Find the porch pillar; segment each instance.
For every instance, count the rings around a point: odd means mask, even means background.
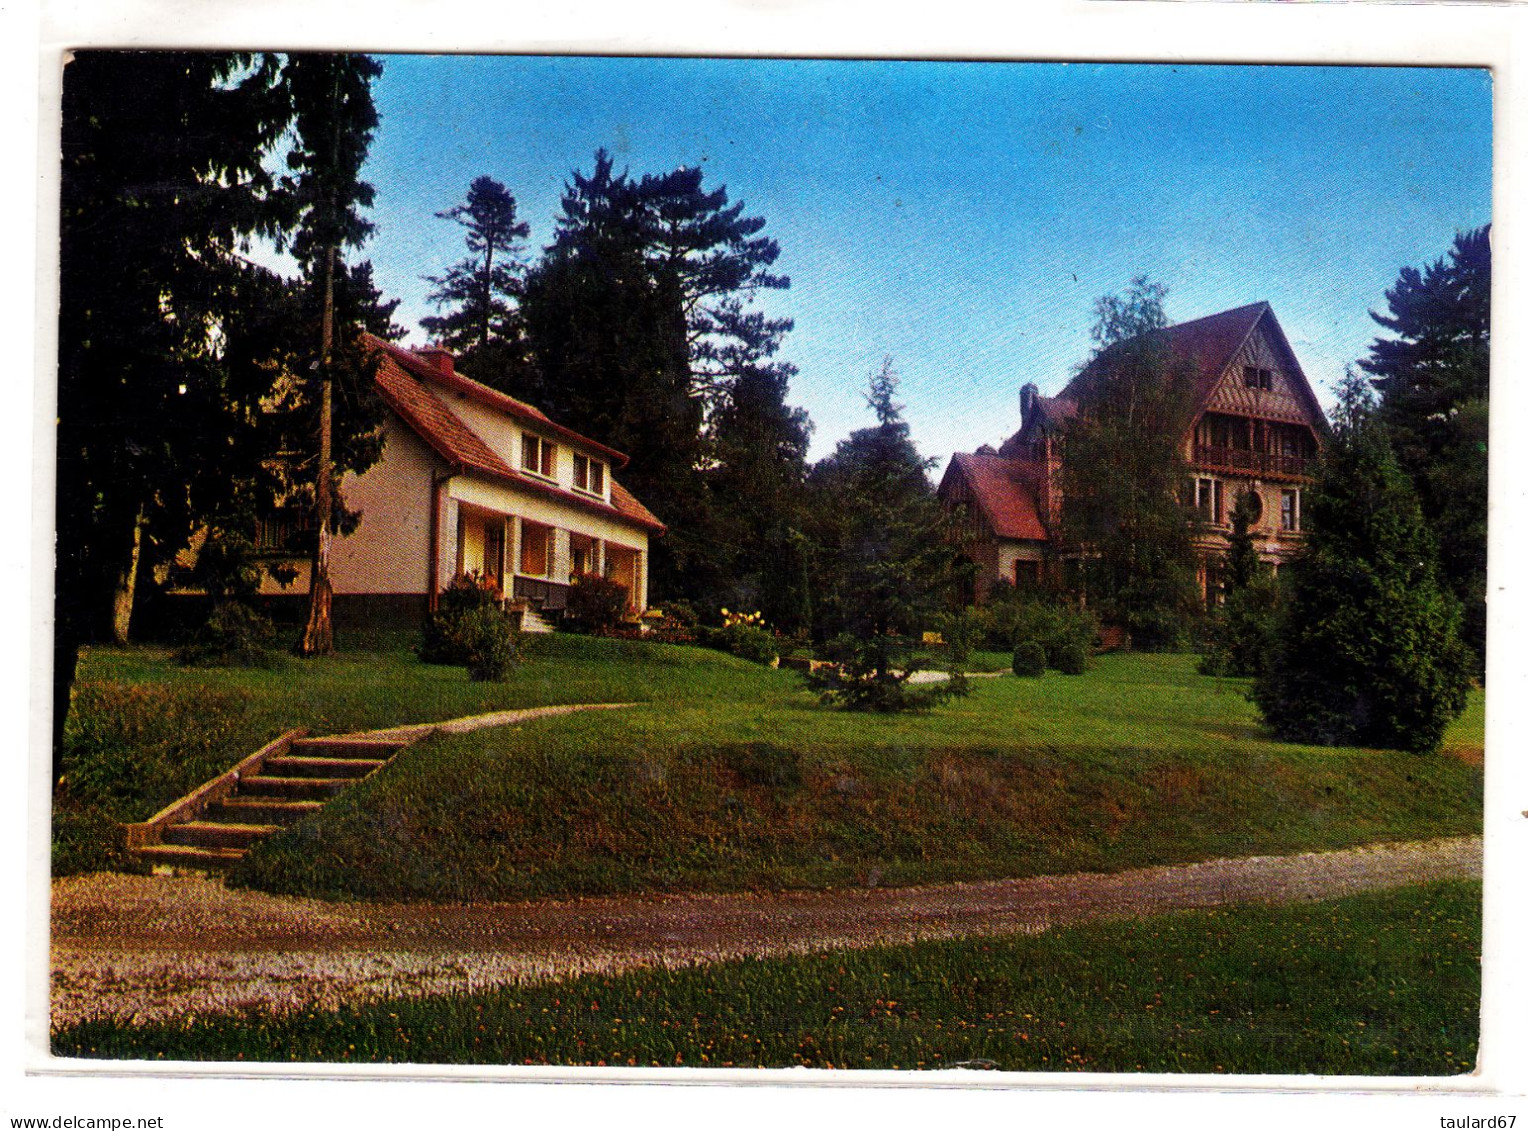
[[[634,553],[634,591],[633,598],[638,614],[645,612],[648,606],[647,593],[647,554],[637,549]]]
[[[565,584],[570,582],[569,568],[571,560],[571,547],[570,532],[560,527],[554,527],[549,542],[549,558],[547,574],[548,580]]]
[[[448,587],[456,578],[460,552],[459,542],[460,510],[458,501],[448,495],[444,498],[441,513],[439,572],[442,590]]]
[[[510,514],[507,518],[506,552],[510,555],[506,567],[504,589],[507,596],[514,597],[514,578],[520,569],[522,541],[523,536],[520,516]]]
[[[510,543],[512,516],[505,515],[500,518],[499,555],[496,569],[501,597],[511,596],[512,587],[510,573],[512,560],[510,556]]]

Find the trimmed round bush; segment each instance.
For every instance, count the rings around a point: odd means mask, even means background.
[[[1034,640],[1023,640],[1016,645],[1013,652],[1012,667],[1014,674],[1021,677],[1039,677],[1043,675],[1046,665],[1046,653],[1043,645]]]
[[[1086,672],[1090,663],[1089,648],[1079,641],[1072,638],[1059,643],[1051,651],[1048,657],[1049,665],[1060,673],[1070,675],[1079,675]]]

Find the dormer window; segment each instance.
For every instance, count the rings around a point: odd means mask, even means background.
[[[522,433],[522,466],[524,470],[550,478],[555,478],[556,460],[556,445],[530,433]]]
[[[603,497],[604,491],[605,466],[603,462],[576,454],[573,458],[573,483],[576,488]]]
[[[1268,368],[1248,366],[1244,368],[1244,383],[1247,388],[1269,391],[1273,388],[1272,370]]]

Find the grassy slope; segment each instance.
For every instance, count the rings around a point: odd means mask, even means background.
[[[1263,738],[1241,682],[1200,677],[1188,656],[1107,656],[1082,677],[977,680],[972,695],[925,716],[852,716],[820,708],[795,678],[703,650],[565,638],[540,642],[541,654],[502,686],[470,685],[460,669],[420,666],[400,647],[267,672],[184,672],[151,651],[99,652],[88,656],[74,727],[78,770],[105,783],[95,811],[120,820],[140,818],[284,728],[306,724],[318,733],[554,702],[644,700],[636,709],[551,719],[421,743],[385,771],[250,855],[233,879],[271,890],[338,896],[496,898],[659,889],[899,883],[1092,869],[1472,832],[1480,827],[1480,771],[1465,759],[1289,746]],[[1451,733],[1457,747],[1479,749],[1479,702]]]
[[[939,1068],[969,1062],[1012,1071],[1196,1072],[1451,1075],[1472,1070],[1478,1040],[1480,885],[1451,882],[1282,908],[1232,908],[1083,926],[1030,937],[954,941],[600,977],[481,994],[402,1000],[286,1018],[211,1018],[139,1029],[95,1022],[58,1035],[53,1051],[64,1056],[189,1059],[531,1064]]]

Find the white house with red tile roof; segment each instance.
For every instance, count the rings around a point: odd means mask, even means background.
[[[1261,557],[1276,567],[1294,557],[1301,542],[1302,495],[1312,480],[1313,465],[1329,431],[1323,411],[1269,304],[1263,301],[1160,330],[1169,358],[1187,367],[1194,381],[1191,420],[1181,440],[1190,478],[1184,485],[1184,502],[1198,510],[1201,577],[1208,601],[1216,591],[1215,564],[1228,547],[1230,513],[1237,497],[1250,492],[1260,514],[1251,528]],[[1065,431],[1100,369],[1096,360],[1083,369],[1056,398],[1041,396],[1033,383],[1021,389],[1021,427],[999,447],[954,454],[939,487],[939,498],[960,517],[964,549],[977,567],[975,598],[981,601],[999,580],[1022,586],[1038,582],[1057,557]]]
[[[457,373],[452,353],[438,348],[407,349],[367,335],[367,344],[380,354],[374,382],[387,407],[384,454],[365,474],[345,476],[340,489],[347,508],[360,513],[358,529],[332,544],[330,568],[338,620],[394,620],[434,608],[440,592],[457,578],[473,576],[540,611],[561,611],[575,577],[597,573],[625,586],[633,613],[646,610],[649,538],[664,533],[664,524],[614,479],[614,472],[625,466],[627,456],[554,422],[539,409]],[[306,591],[305,565],[292,589]]]

